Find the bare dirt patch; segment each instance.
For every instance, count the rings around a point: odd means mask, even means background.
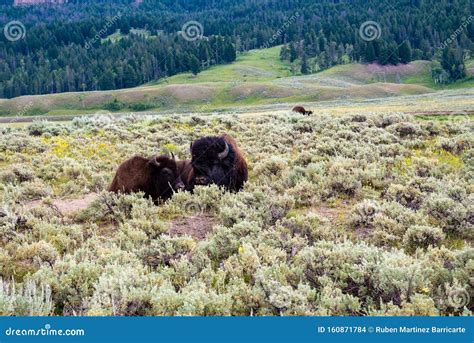
[[[331,205],[323,203],[314,206],[310,208],[310,212],[314,213],[323,218],[326,218],[332,224],[336,226],[344,224],[351,209],[352,205],[350,201],[344,200],[339,203],[335,205]]]
[[[173,221],[171,227],[169,231],[170,235],[175,236],[182,236],[187,235],[192,237],[198,240],[204,240],[209,233],[211,232],[213,227],[217,222],[216,218],[209,215],[201,214],[190,217],[180,218]]]
[[[87,208],[99,195],[96,193],[89,193],[80,198],[68,199],[54,199],[52,204],[64,215],[68,215]],[[42,200],[36,200],[25,203],[24,208],[29,209],[34,208],[42,204]]]
[[[328,219],[333,224],[340,215],[340,211],[336,208],[334,208],[323,206],[321,206],[316,208],[312,208],[311,211],[319,216]]]

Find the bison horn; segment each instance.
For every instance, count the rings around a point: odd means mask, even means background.
[[[223,152],[222,150],[222,152],[218,154],[218,158],[222,160],[223,159],[227,157],[229,152],[229,147],[226,141],[225,143],[225,148]]]
[[[171,152],[171,156],[173,160],[176,160],[176,158],[173,152]]]
[[[151,164],[157,167],[160,167],[160,162],[157,161],[157,157],[155,156],[151,158],[149,162]]]

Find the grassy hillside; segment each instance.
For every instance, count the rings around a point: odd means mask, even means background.
[[[175,84],[206,83],[253,82],[259,82],[270,81],[278,78],[291,76],[290,65],[280,60],[279,56],[281,47],[275,47],[267,49],[254,50],[239,55],[234,63],[226,65],[222,65],[214,66],[202,72],[195,76],[189,73],[180,74],[161,80],[155,84]]]
[[[425,94],[441,87],[432,84],[429,74],[429,61],[416,61],[407,65],[387,66],[354,64],[337,66],[319,73],[308,75],[291,75],[291,66],[279,59],[280,46],[268,49],[255,50],[239,55],[235,63],[211,67],[195,76],[189,73],[181,74],[139,87],[121,90],[77,93],[66,93],[36,96],[25,96],[8,100],[0,100],[0,116],[55,115],[93,113],[102,110],[123,112],[160,111],[178,112],[182,111],[207,112],[223,109],[229,110],[244,106],[265,105],[280,103],[307,103],[334,100],[355,100],[381,98],[393,96]],[[449,87],[453,88],[472,87],[472,77]],[[472,72],[472,62],[467,69]]]

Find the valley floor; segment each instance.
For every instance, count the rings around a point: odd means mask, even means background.
[[[13,126],[19,123],[28,123],[36,120],[59,121],[65,122],[71,120],[79,115],[97,117],[104,117],[117,118],[131,116],[142,117],[150,115],[178,115],[182,116],[197,115],[212,115],[223,114],[248,116],[263,115],[286,115],[295,105],[303,105],[308,109],[312,109],[316,116],[325,114],[338,115],[354,111],[366,113],[383,113],[396,112],[419,116],[436,116],[440,119],[448,117],[454,118],[464,116],[470,116],[474,114],[474,88],[466,88],[464,89],[440,91],[433,93],[418,95],[397,96],[380,98],[364,99],[331,100],[315,102],[294,102],[260,105],[225,107],[213,109],[209,108],[201,108],[199,112],[187,111],[181,112],[179,107],[165,111],[121,112],[114,113],[102,110],[90,113],[71,115],[12,116],[0,116],[0,124],[8,124]]]
[[[416,61],[395,66],[383,66],[376,64],[350,64],[340,65],[309,75],[292,75],[291,66],[279,58],[281,46],[271,48],[255,50],[240,54],[234,63],[212,67],[203,71],[196,76],[191,74],[180,74],[138,87],[118,90],[24,96],[12,99],[0,99],[0,118],[3,122],[11,120],[1,117],[12,117],[20,119],[30,116],[38,116],[50,118],[90,114],[117,113],[177,113],[248,112],[256,108],[267,109],[271,111],[288,109],[292,104],[306,104],[320,110],[337,108],[344,111],[354,106],[362,109],[371,107],[375,110],[397,110],[408,111],[410,106],[426,111],[437,102],[429,99],[447,99],[451,104],[451,111],[467,110],[466,104],[472,109],[472,92],[474,78],[470,68],[466,78],[450,85],[437,85],[430,79],[430,61]],[[392,108],[382,108],[391,103],[385,99],[395,97]],[[469,96],[471,103],[467,104]]]

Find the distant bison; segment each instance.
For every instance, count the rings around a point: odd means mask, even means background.
[[[154,156],[148,159],[140,156],[134,156],[121,164],[118,169],[114,178],[108,190],[111,192],[120,193],[144,192],[146,197],[151,197],[156,204],[160,200],[167,200],[173,195],[174,191],[184,189],[184,185],[178,172],[177,167],[177,163],[174,159],[167,156]]]
[[[220,136],[203,137],[191,144],[192,164],[194,176],[194,183],[197,185],[203,185],[214,184],[225,187],[226,189],[234,192],[242,189],[244,184],[248,178],[248,171],[247,164],[235,140],[230,136],[225,134]]]
[[[295,112],[305,115],[312,115],[313,113],[313,111],[309,111],[307,110],[302,106],[296,106],[291,110],[294,112]]]

